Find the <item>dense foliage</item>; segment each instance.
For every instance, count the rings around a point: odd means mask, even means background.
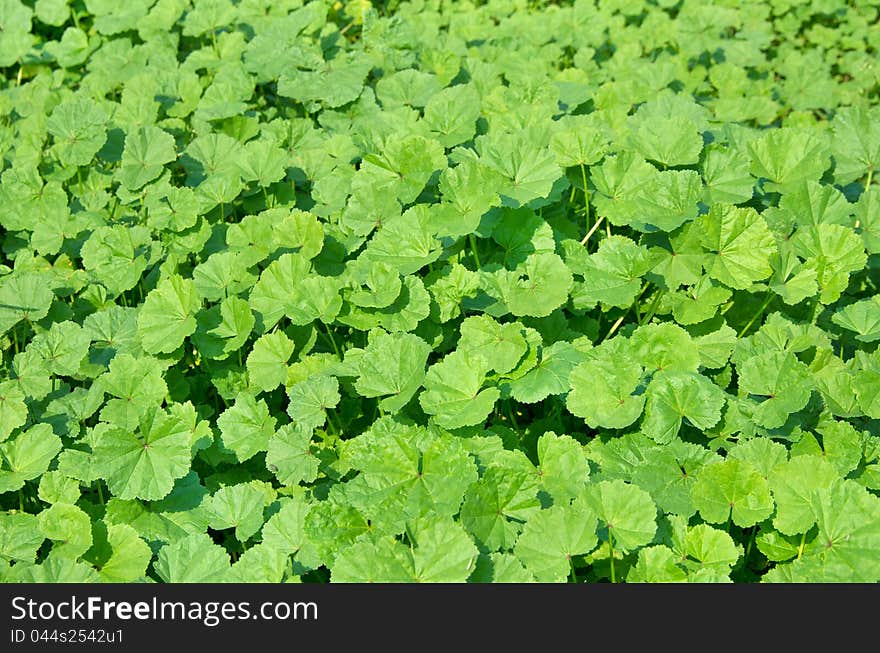
[[[318,0],[0,0],[0,336],[0,579],[7,581],[630,581],[879,581],[880,572],[880,191],[873,176],[880,163],[880,32],[877,0],[634,0],[346,3]]]

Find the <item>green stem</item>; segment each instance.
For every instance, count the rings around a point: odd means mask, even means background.
[[[342,355],[333,336],[330,326],[322,322],[321,322],[324,326],[327,336],[335,353],[340,360],[342,359]]]
[[[337,423],[334,419],[332,412],[328,410],[326,412],[327,420],[327,424],[331,432],[331,436],[337,439],[339,438],[342,431],[341,427]]]
[[[515,411],[512,406],[509,398],[506,403],[506,407],[511,424],[516,431],[520,433],[520,429],[515,415]]]
[[[760,308],[752,317],[742,330],[738,333],[737,337],[740,338],[745,334],[758,318],[762,315],[773,299],[772,291],[768,290],[766,298]]]
[[[570,567],[570,578],[572,583],[577,583],[577,577],[574,562],[572,557],[569,557]]]
[[[815,324],[820,314],[824,308],[820,301],[820,297],[817,295],[815,298],[812,313],[811,323]]]
[[[801,539],[798,548],[797,560],[801,559],[803,552],[805,544],[806,531],[801,535]]]
[[[18,492],[19,500],[19,508],[20,512],[24,512],[24,495],[23,488],[19,488]]]
[[[584,208],[585,216],[589,217],[589,193],[587,187],[587,181],[586,177],[585,166],[581,162],[580,167],[582,178],[584,197],[584,201],[585,205]]]
[[[659,303],[664,293],[662,289],[657,291],[643,318],[639,323],[640,325],[649,323],[654,316],[659,306]]]
[[[101,480],[99,479],[96,484],[99,501],[102,506],[106,504],[104,499]]]
[[[608,529],[609,543],[609,557],[611,580],[612,584],[616,583],[615,565],[614,558],[613,532],[611,528]]]
[[[268,192],[265,186],[262,186],[262,191],[267,209],[270,208],[270,201],[269,197]]]
[[[757,530],[757,525],[752,527],[750,536],[746,547],[743,561],[744,566],[748,560],[749,556],[754,544],[756,538]]]
[[[476,265],[478,270],[481,270],[481,264],[479,256],[477,244],[473,234],[469,234],[468,236],[470,247],[474,257]]]
[[[865,187],[866,192],[870,186],[872,182],[873,172],[873,167],[869,168],[866,180]]]
[[[644,294],[648,287],[650,282],[646,281],[642,286],[631,307],[634,311],[636,319],[637,324],[642,325],[642,314],[641,314],[639,301]]]

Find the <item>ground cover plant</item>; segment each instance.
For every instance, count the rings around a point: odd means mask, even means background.
[[[0,580],[7,582],[287,582],[362,581],[527,582],[823,582],[880,580],[880,196],[875,171],[880,165],[878,1],[865,0],[482,2],[346,2],[287,0],[0,0],[0,338]]]

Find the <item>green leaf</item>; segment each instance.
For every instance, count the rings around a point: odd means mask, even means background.
[[[457,351],[447,355],[443,360],[429,367],[424,383],[424,390],[419,397],[420,404],[439,426],[449,429],[478,424],[484,421],[491,412],[496,401],[500,396],[500,391],[493,387],[481,389],[490,366],[484,358]]]
[[[154,564],[155,571],[162,580],[169,583],[200,583],[223,582],[229,573],[230,561],[228,553],[220,546],[214,543],[206,533],[197,533],[182,538],[175,542],[162,547]]]
[[[279,583],[283,581],[288,563],[288,556],[278,550],[263,544],[257,544],[246,550],[231,567],[229,577],[232,582],[245,583]]]
[[[809,132],[790,127],[785,127],[777,129],[770,130],[749,143],[748,148],[751,158],[750,172],[754,175],[771,181],[770,190],[786,190],[804,180],[818,180],[830,164],[827,147],[821,139]]]
[[[0,335],[11,329],[20,321],[35,322],[44,318],[48,313],[54,298],[54,294],[51,286],[44,275],[37,273],[11,274],[0,280]]]
[[[824,305],[836,302],[849,283],[850,274],[864,268],[867,259],[861,239],[849,228],[838,225],[822,223],[806,229],[799,229],[792,239],[794,250],[805,261],[807,265],[816,269],[820,300]]]
[[[880,128],[878,128],[878,112],[876,107],[846,106],[837,110],[832,121],[833,137],[831,141],[835,165],[834,170],[834,179],[837,184],[844,185],[861,178],[872,170],[880,170]]]
[[[601,528],[606,530],[609,538],[613,538],[613,545],[617,550],[630,551],[652,542],[657,526],[656,521],[657,509],[649,494],[640,488],[620,480],[597,482],[586,487],[581,498],[597,517]]]
[[[425,366],[431,350],[430,346],[417,336],[410,334],[396,334],[374,333],[357,364],[358,372],[355,388],[362,397],[384,397],[379,404],[384,411],[396,412],[406,405],[415,393],[420,388],[425,377]]]
[[[276,418],[272,416],[265,401],[257,398],[248,393],[241,393],[236,396],[235,403],[224,411],[217,419],[217,424],[220,430],[220,440],[224,448],[232,451],[240,462],[250,459],[258,453],[267,449],[269,441],[275,432]]]
[[[692,164],[697,162],[703,147],[703,139],[688,116],[676,115],[665,117],[654,116],[644,117],[647,112],[640,109],[630,120],[629,140],[634,148],[647,159],[661,163],[663,167]]]
[[[137,426],[139,418],[149,410],[161,404],[169,391],[163,377],[163,369],[159,361],[150,357],[136,357],[126,353],[119,353],[110,362],[108,371],[98,378],[96,384],[100,390],[116,398],[108,400],[100,414],[102,420],[133,429]]]
[[[45,361],[47,369],[53,374],[61,376],[74,376],[78,373],[81,363],[88,353],[91,340],[85,330],[74,322],[62,322],[53,324],[47,332],[34,338],[32,345]]]
[[[235,537],[243,544],[263,526],[263,510],[266,500],[266,495],[264,491],[250,483],[240,483],[217,490],[206,503],[205,507],[209,514],[209,527],[220,530],[231,528],[235,528]]]
[[[522,316],[545,317],[567,301],[568,295],[573,285],[573,276],[559,256],[554,253],[546,252],[532,254],[513,271],[501,271],[496,274],[501,297],[513,315]]]
[[[331,376],[316,376],[288,387],[287,393],[290,400],[287,411],[296,425],[306,429],[313,429],[322,426],[327,419],[327,410],[335,407],[340,402],[339,385],[338,380]]]
[[[348,300],[358,306],[366,308],[385,308],[394,302],[400,294],[402,284],[400,276],[396,269],[386,263],[378,262],[372,262],[362,267],[366,267],[366,272],[358,270],[361,283],[367,286],[366,290],[358,289],[348,294]]]
[[[76,559],[88,550],[92,543],[92,535],[91,522],[88,515],[78,507],[74,505],[58,503],[44,510],[38,515],[39,530],[42,535],[54,542],[52,550],[54,555],[71,559]]]
[[[55,144],[53,151],[64,166],[87,166],[104,144],[107,138],[107,128],[108,116],[102,107],[90,99],[80,98],[59,104],[53,111],[46,124],[49,133],[53,136]]]
[[[808,557],[816,557],[833,570],[832,574],[845,582],[863,582],[874,583],[880,580],[880,563],[874,554],[880,544],[880,521],[878,517],[880,499],[863,488],[852,482],[844,482],[830,487],[817,489],[813,499],[813,507],[818,527],[818,534],[814,543],[806,553]]]
[[[727,460],[707,465],[700,470],[692,490],[693,502],[703,519],[710,523],[724,523],[729,519],[738,526],[745,528],[764,520],[773,513],[774,503],[767,480],[747,462],[734,459]]]
[[[302,482],[311,483],[317,478],[319,466],[318,457],[311,451],[311,430],[291,425],[284,425],[268,440],[266,459],[266,466],[275,476],[282,485],[289,486],[296,486]]]
[[[0,383],[0,442],[5,440],[19,427],[25,424],[28,414],[28,410],[25,400],[25,394],[12,383],[8,381]]]
[[[375,543],[367,540],[358,543],[340,553],[331,571],[331,581],[336,582],[404,582],[443,583],[464,583],[473,570],[477,555],[477,548],[463,530],[452,521],[434,520],[416,527],[411,548],[389,538],[382,539]]]
[[[707,570],[713,571],[727,576],[740,557],[742,551],[727,532],[711,527],[705,523],[687,527],[683,537],[673,536],[675,552],[679,555],[682,564],[688,568],[691,574]]]
[[[63,448],[62,440],[52,432],[52,428],[47,424],[37,424],[0,444],[0,493],[9,492],[21,488],[27,481],[35,479],[48,470],[51,463]]]
[[[704,276],[694,285],[682,291],[677,291],[671,299],[672,313],[675,319],[679,324],[686,325],[698,324],[715,316],[721,306],[731,298],[731,291],[712,282],[709,278]]]
[[[715,145],[711,145],[704,150],[704,155],[702,174],[705,185],[706,203],[710,205],[717,203],[739,204],[752,198],[754,191],[755,180],[749,173],[749,158],[736,150],[730,149],[723,149]]]
[[[444,202],[433,224],[438,236],[459,237],[474,232],[479,226],[482,215],[502,202],[497,191],[499,173],[471,159],[466,159],[457,166],[448,168],[441,173],[438,186]]]
[[[562,172],[555,162],[555,158],[549,149],[536,146],[529,133],[526,131],[511,135],[504,134],[495,139],[489,139],[485,136],[477,137],[477,148],[481,155],[479,160],[501,175],[503,181],[497,190],[504,204],[515,208],[548,196],[554,185],[562,176]]]
[[[694,222],[694,228],[700,229],[700,241],[709,253],[705,267],[710,277],[734,289],[745,289],[755,282],[765,279],[771,275],[770,257],[776,250],[774,239],[764,219],[754,209],[717,205]]]
[[[560,121],[564,126],[552,136],[550,146],[556,157],[557,164],[563,167],[570,167],[582,165],[592,165],[599,161],[605,153],[608,143],[607,138],[600,130],[583,120],[587,116],[566,116],[567,122]]]
[[[144,350],[151,354],[172,352],[183,343],[184,339],[196,330],[197,324],[194,314],[201,306],[201,301],[192,281],[176,274],[161,281],[156,288],[147,295],[138,315],[138,334]]]
[[[114,225],[96,228],[83,245],[81,252],[83,265],[111,294],[118,294],[131,289],[138,285],[152,255],[150,248],[152,244],[149,229],[141,226],[125,227],[121,225]]]
[[[340,56],[329,62],[322,70],[312,71],[301,71],[293,67],[282,75],[278,83],[278,92],[281,96],[291,98],[301,103],[318,102],[327,107],[339,107],[355,100],[361,93],[364,87],[364,80],[372,67],[367,61],[356,61],[346,56]]]
[[[93,562],[98,570],[103,581],[115,583],[133,582],[144,577],[153,554],[148,544],[140,537],[135,529],[125,524],[106,525],[106,532],[101,535],[105,539],[101,552],[94,556],[87,554],[86,558]]]
[[[434,173],[447,167],[447,163],[443,146],[435,140],[416,135],[400,136],[394,134],[385,141],[383,151],[377,155],[367,155],[358,173],[392,193],[404,205],[411,203],[416,199]]]
[[[789,415],[804,408],[809,400],[812,388],[808,370],[791,352],[769,352],[749,358],[738,367],[740,392],[752,396],[749,406],[754,419],[760,424],[769,428],[779,427],[785,422]]]
[[[158,127],[151,125],[135,128],[126,135],[125,144],[119,170],[120,180],[127,190],[133,191],[137,190],[160,176],[166,164],[176,159],[175,144],[173,137]]]
[[[168,495],[177,479],[185,475],[190,470],[191,452],[190,429],[186,423],[160,409],[156,409],[147,413],[141,420],[137,434],[121,427],[108,425],[97,430],[92,463],[99,477],[106,479],[110,491],[121,500],[137,498],[151,500],[160,499]]]
[[[199,353],[207,358],[222,359],[227,357],[230,353],[241,348],[248,338],[255,323],[255,319],[246,301],[238,297],[233,296],[225,299],[217,305],[197,315],[197,330],[192,336],[192,341]]]
[[[571,371],[569,378],[571,390],[566,399],[566,408],[575,415],[584,419],[590,427],[623,428],[635,422],[642,413],[645,402],[645,394],[636,392],[642,384],[644,370],[638,363],[625,359],[619,359],[606,349],[597,350],[595,355],[591,353],[589,358]],[[603,379],[603,383],[597,386],[594,381],[598,378]]]
[[[709,429],[721,419],[721,410],[725,403],[725,394],[721,389],[705,377],[698,374],[664,371],[654,375],[646,391],[645,418],[642,427],[643,432],[660,444],[667,444],[677,435],[684,419],[697,428],[703,430]]]
[[[528,347],[523,332],[523,326],[519,323],[500,324],[488,315],[466,317],[460,325],[460,338],[456,349],[470,355],[482,357],[491,369],[500,374],[504,374],[513,370],[525,354]]]
[[[694,170],[671,170],[654,174],[634,195],[631,203],[635,214],[629,222],[630,226],[640,231],[672,231],[696,217],[698,212],[698,203],[703,194],[701,179]]]
[[[276,331],[262,336],[254,342],[246,361],[249,382],[261,390],[267,392],[274,390],[285,380],[287,373],[287,364],[295,348],[294,342],[282,331]]]
[[[689,333],[679,326],[669,322],[664,323],[646,324],[639,327],[634,331],[630,340],[630,347],[637,360],[645,367],[646,371],[696,372],[700,362],[699,356],[693,340]]]
[[[407,275],[413,273],[437,259],[441,253],[440,242],[435,238],[426,213],[418,213],[414,211],[384,221],[369,242],[363,254],[367,261],[386,264],[396,269],[400,274]]]
[[[555,503],[563,504],[578,495],[588,480],[590,469],[583,447],[578,441],[567,435],[558,436],[552,432],[547,432],[538,439],[537,450],[540,466],[540,475],[543,488],[553,499]]]
[[[476,583],[532,583],[537,581],[533,575],[527,571],[520,560],[514,554],[500,553],[493,553],[488,555],[482,555],[477,559],[475,570],[467,582]]]
[[[62,583],[96,583],[101,581],[99,574],[88,564],[76,561],[68,556],[51,554],[46,559],[38,565],[22,564],[16,565],[13,570],[12,578],[18,582],[31,583],[57,584]]]
[[[721,460],[720,456],[701,446],[676,439],[650,453],[644,461],[637,464],[632,470],[632,481],[650,494],[653,500],[662,511],[686,517],[692,516],[696,511],[691,498],[693,485],[700,470],[706,465]]]
[[[27,563],[33,563],[36,558],[37,551],[42,544],[45,538],[40,529],[37,517],[26,513],[6,512],[0,515],[0,558],[6,561],[17,561]]]
[[[631,569],[627,576],[627,583],[664,583],[687,582],[687,572],[677,564],[679,559],[673,551],[664,545],[654,545],[639,550],[636,563]]]
[[[563,341],[559,341],[541,350],[540,359],[534,367],[517,379],[512,380],[509,384],[511,396],[517,401],[531,404],[541,401],[549,396],[565,394],[569,389],[569,377],[571,373],[584,359],[584,354],[570,343]]]
[[[759,437],[738,442],[728,450],[728,458],[741,460],[750,464],[763,476],[769,480],[776,467],[784,463],[788,460],[789,451],[785,446],[768,438]]]
[[[856,333],[855,338],[862,342],[873,342],[880,339],[880,296],[873,297],[850,304],[839,310],[832,317],[832,322],[848,330]]]
[[[539,482],[537,476],[527,471],[496,467],[490,467],[476,483],[467,491],[461,510],[461,522],[470,533],[490,551],[510,549],[515,542],[524,522],[540,509],[540,502],[538,498]]]
[[[652,266],[647,250],[626,237],[615,235],[600,242],[598,250],[581,261],[575,260],[569,263],[573,272],[583,277],[583,282],[576,282],[571,293],[573,306],[579,309],[591,309],[598,303],[609,306],[627,308],[632,304],[639,292],[642,282],[640,278],[650,270]]]
[[[38,489],[38,495],[41,500],[49,504],[62,503],[75,504],[80,497],[80,483],[75,479],[68,477],[58,470],[45,472],[41,477]]]
[[[825,223],[852,226],[851,216],[853,208],[840,191],[832,186],[822,185],[814,181],[807,181],[796,186],[782,196],[779,207],[790,214],[797,225],[810,226]]]
[[[783,535],[794,535],[807,532],[815,523],[815,517],[812,504],[814,492],[821,488],[830,488],[840,480],[840,476],[831,464],[821,458],[813,456],[797,456],[775,468],[770,475],[770,486],[776,506],[776,513],[773,519],[773,526]]]
[[[355,439],[348,450],[352,467],[359,469],[368,494],[368,504],[363,505],[363,511],[370,516],[373,523],[387,523],[395,528],[402,526],[401,520],[431,515],[451,516],[457,513],[466,490],[477,478],[475,466],[457,440],[450,437],[441,437],[431,441],[419,442],[420,430],[404,427],[386,418],[374,424],[371,430]]]
[[[594,513],[579,503],[569,505],[555,505],[540,511],[529,519],[517,541],[514,551],[516,555],[539,582],[564,582],[570,573],[573,556],[586,554],[594,549],[598,541],[596,533],[597,519]]]
[[[476,122],[480,114],[480,98],[478,93],[471,84],[463,84],[446,88],[432,95],[425,105],[423,120],[434,138],[447,148],[466,142],[474,136],[476,129]]]
[[[305,517],[311,506],[301,498],[292,498],[283,503],[280,509],[268,519],[261,531],[263,544],[281,552],[287,555],[296,553],[300,548],[304,540],[304,530]]]

